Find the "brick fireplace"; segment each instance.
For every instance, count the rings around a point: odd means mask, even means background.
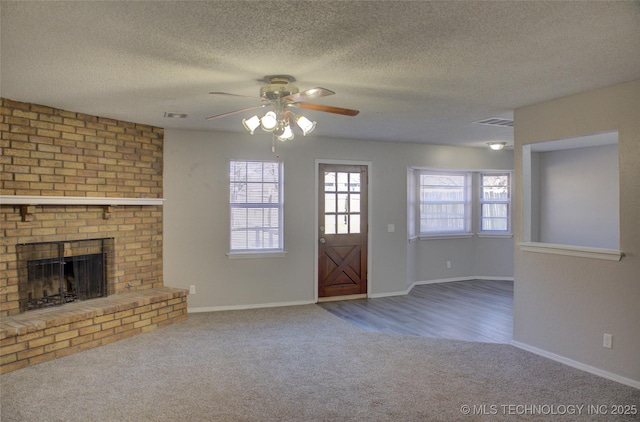
[[[114,283],[110,266],[113,253],[113,238],[99,238],[72,241],[42,242],[22,244],[17,245],[18,269],[18,287],[21,312],[37,309],[42,309],[74,302],[107,296]]]
[[[164,287],[162,268],[162,191],[163,129],[4,99],[0,99],[0,275],[0,347],[0,363],[4,372],[116,340],[186,318],[186,291]],[[101,238],[110,240],[109,282],[104,297],[66,304],[55,308],[27,309],[24,294],[19,287],[20,269],[19,245],[43,243],[63,244]]]

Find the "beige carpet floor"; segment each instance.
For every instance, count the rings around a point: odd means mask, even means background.
[[[362,331],[315,305],[194,314],[186,321],[151,332],[53,361],[5,374],[1,378],[1,421],[404,421],[573,420],[577,421],[640,420],[638,415],[616,416],[609,409],[616,404],[640,407],[640,391],[560,364],[505,344],[478,343]]]

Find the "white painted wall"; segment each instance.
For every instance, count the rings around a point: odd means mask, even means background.
[[[405,291],[417,275],[416,268],[407,267],[424,261],[423,251],[407,241],[407,213],[406,200],[407,167],[414,166],[445,168],[512,169],[514,152],[429,145],[320,138],[316,136],[298,137],[293,141],[279,145],[280,159],[284,162],[285,240],[286,257],[229,260],[226,255],[228,251],[228,193],[227,168],[230,159],[273,159],[270,136],[188,131],[166,130],[164,144],[164,280],[166,285],[186,288],[195,284],[197,293],[189,297],[189,310],[200,310],[311,302],[314,298],[316,228],[315,223],[315,159],[364,161],[371,163],[370,174],[371,193],[370,200],[370,293],[377,295],[397,294]],[[474,266],[476,256],[465,249],[453,249],[451,260],[462,263],[470,260]],[[396,230],[392,234],[387,231],[387,224],[395,224]],[[418,276],[432,278],[426,270]]]
[[[415,241],[416,254],[421,258],[416,261],[416,281],[420,282],[479,277],[484,278],[506,278],[513,277],[513,253],[514,243],[512,238],[478,238],[474,236],[470,238],[459,238]],[[451,261],[451,268],[446,267],[446,261]]]
[[[619,187],[618,148],[616,144],[595,147],[577,148],[539,153],[539,242],[590,247],[615,249],[619,249]]]
[[[488,277],[513,277],[514,271],[514,243],[513,238],[508,239],[486,238],[477,238],[475,241],[476,250],[475,255],[475,274],[479,276]]]
[[[514,340],[518,344],[634,381],[640,385],[640,127],[640,79],[606,88],[517,109],[515,113],[515,166],[516,178],[515,203],[515,226],[516,244],[523,239],[522,208],[522,146],[545,141],[586,135],[618,130],[620,206],[620,248],[626,255],[620,262],[578,257],[562,256],[523,251],[515,247]],[[613,349],[602,348],[604,332],[613,334]]]

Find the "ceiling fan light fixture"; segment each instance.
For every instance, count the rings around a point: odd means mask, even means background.
[[[501,150],[505,147],[506,143],[507,142],[490,142],[486,143],[488,144],[491,150],[497,151]]]
[[[291,140],[294,138],[294,134],[289,124],[287,124],[282,128],[282,132],[281,134],[277,136],[279,140],[284,142],[285,141]]]
[[[261,126],[264,131],[271,132],[275,130],[278,124],[276,113],[272,111],[268,111],[260,120],[260,122]]]
[[[360,111],[351,109],[311,103],[306,101],[335,94],[333,91],[320,87],[313,88],[301,91],[291,83],[296,80],[292,75],[267,75],[262,80],[267,83],[260,88],[260,98],[215,91],[209,94],[260,99],[262,104],[248,107],[208,117],[207,120],[212,120],[269,106],[274,108],[261,116],[257,115],[241,120],[244,127],[252,136],[259,127],[266,132],[272,133],[274,143],[276,138],[282,142],[294,139],[294,126],[297,126],[305,137],[315,129],[317,122],[300,115],[295,114],[290,110],[291,108],[324,112],[347,116],[356,116]]]
[[[242,121],[243,125],[248,132],[253,135],[256,128],[257,129],[260,125],[260,118],[256,115],[254,115],[254,116],[248,119],[243,119]]]
[[[298,126],[302,131],[304,136],[305,136],[310,133],[314,130],[316,126],[316,122],[312,121],[307,118],[303,116],[295,116],[295,119]]]

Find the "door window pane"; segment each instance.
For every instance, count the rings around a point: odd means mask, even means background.
[[[333,214],[329,215],[325,215],[325,226],[324,233],[327,234],[336,234],[336,221],[335,223],[336,216]]]
[[[346,214],[338,214],[337,217],[338,222],[337,223],[337,233],[340,234],[345,234],[349,232],[348,227],[348,215]]]
[[[355,213],[359,213],[360,211],[360,194],[350,194],[350,202],[349,200],[350,208],[350,212]]]
[[[336,211],[336,201],[335,194],[325,194],[325,213],[335,213]]]
[[[349,191],[352,192],[360,192],[360,173],[350,173],[350,178]]]
[[[337,181],[338,191],[344,192],[348,191],[348,185],[349,173],[342,172],[338,172],[337,175]]]
[[[349,232],[352,233],[360,233],[360,215],[358,214],[354,214],[350,215],[350,228]]]
[[[348,200],[348,194],[338,194],[338,199],[337,210],[340,212],[349,212],[347,198]]]
[[[325,172],[325,192],[335,192],[336,190],[336,176],[335,172]]]

